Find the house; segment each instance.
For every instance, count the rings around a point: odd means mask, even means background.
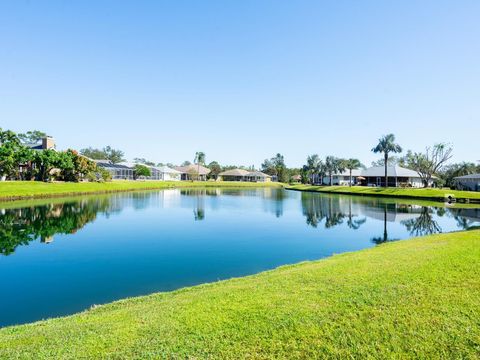
[[[332,185],[336,185],[347,186],[350,184],[350,171],[348,170],[341,173],[332,174]],[[322,180],[318,174],[313,174],[312,176],[314,184],[321,184],[330,185],[330,176],[328,175],[324,176]],[[352,172],[352,185],[357,185],[358,183],[357,177],[361,177],[361,170],[353,169]]]
[[[387,166],[388,187],[414,187],[418,188],[424,186],[423,182],[420,176],[416,171],[398,166]],[[352,170],[352,185],[375,186],[385,187],[385,168],[382,166],[365,169],[360,169]],[[346,186],[350,185],[350,173],[348,170],[341,173],[332,174],[332,185]],[[327,174],[322,180],[318,174],[313,174],[312,179],[314,184],[330,185],[330,178]],[[433,181],[431,181],[429,186],[433,186]]]
[[[480,174],[472,174],[468,175],[456,177],[455,176],[454,180],[456,188],[460,190],[475,191],[480,191]]]
[[[107,160],[92,160],[96,162],[97,166],[102,168],[108,171],[112,176],[112,180],[135,180],[134,168],[125,164],[114,164]]]
[[[233,170],[229,170],[219,173],[218,176],[218,180],[223,181],[246,181],[245,178],[250,172],[250,171],[242,169],[231,169]]]
[[[152,172],[152,176],[155,180],[170,181],[179,181],[180,179],[181,173],[178,171],[167,166],[161,166],[159,167],[151,167]]]
[[[123,162],[117,164],[113,164],[108,160],[92,160],[96,162],[97,166],[101,167],[110,172],[112,176],[112,180],[136,180],[135,169],[136,163]],[[158,167],[143,165],[150,169],[152,175],[147,177],[142,177],[142,179],[149,180],[172,181],[180,180],[180,172],[174,169],[164,166]]]
[[[55,149],[55,142],[53,138],[54,137],[47,136],[42,139],[41,138],[41,142],[33,143],[28,143],[22,144],[25,146],[33,150],[42,150]]]
[[[218,174],[218,180],[229,181],[234,181],[255,182],[267,182],[272,181],[272,177],[266,174],[259,171],[250,171],[242,169],[236,169],[228,170]]]
[[[417,188],[424,187],[424,183],[420,176],[416,171],[398,166],[387,166],[387,181],[389,187],[412,187]],[[371,186],[376,186],[385,187],[385,166],[379,166],[377,167],[372,167],[361,171],[360,174],[363,179],[358,182],[362,185]],[[433,186],[433,181],[428,185]]]
[[[259,171],[251,171],[253,172],[249,172],[245,177],[246,181],[253,182],[271,182],[273,179],[273,177],[269,175]]]
[[[197,180],[206,181],[206,178],[208,174],[209,174],[211,170],[201,165],[197,164],[190,164],[190,165],[175,167],[175,171],[176,169],[180,174],[181,181],[182,180]]]

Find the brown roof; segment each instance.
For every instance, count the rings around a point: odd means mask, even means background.
[[[246,176],[249,172],[249,171],[242,169],[240,169],[236,168],[238,169],[233,169],[222,172],[217,175],[222,176],[242,176],[240,177]]]
[[[201,165],[193,164],[192,164],[185,166],[181,166],[175,167],[175,170],[185,174],[195,174],[199,173],[199,175],[205,175],[209,174],[211,170]]]

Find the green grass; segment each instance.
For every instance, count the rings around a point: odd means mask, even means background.
[[[114,192],[157,189],[187,187],[233,187],[237,188],[274,186],[278,187],[283,185],[276,183],[255,183],[233,182],[208,182],[172,181],[116,181],[104,183],[53,183],[26,181],[13,181],[9,182],[0,182],[0,200],[13,200],[29,198],[36,198],[73,195],[78,194],[105,193]]]
[[[95,308],[73,316],[0,329],[0,358],[16,359],[145,358],[212,358],[227,359],[250,358],[454,358],[480,358],[480,230],[445,234],[385,244],[371,249],[334,256],[323,260],[284,267],[257,275],[183,289],[178,291],[128,299]]]
[[[454,195],[458,201],[464,201],[468,200],[474,202],[480,202],[480,192],[463,191],[444,189],[426,188],[428,189],[400,188],[385,188],[375,187],[355,186],[351,187],[345,186],[323,186],[301,185],[292,185],[285,188],[292,190],[319,192],[337,193],[355,195],[380,196],[412,198],[421,198],[439,201],[444,201],[446,195]]]

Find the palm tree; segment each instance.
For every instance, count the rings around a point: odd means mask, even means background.
[[[313,185],[314,181],[313,175],[318,174],[320,173],[322,165],[323,165],[321,160],[317,154],[313,154],[313,155],[307,157],[307,166],[308,172],[311,176],[311,181]]]
[[[324,164],[326,172],[329,174],[330,182],[330,186],[332,186],[333,182],[333,174],[336,173],[340,173],[344,171],[345,171],[344,160],[342,159],[337,158],[333,156],[327,156]]]
[[[194,162],[195,164],[196,162],[198,170],[197,175],[200,180],[200,165],[205,163],[206,158],[205,153],[200,151],[201,152],[196,152]]]
[[[395,143],[395,138],[394,134],[388,134],[379,139],[379,143],[371,150],[375,153],[384,153],[385,179],[385,187],[388,187],[388,177],[387,173],[389,153],[393,152],[394,153],[398,153],[402,152],[402,147]]]
[[[349,186],[353,185],[352,184],[352,170],[360,168],[362,166],[361,162],[357,159],[350,158],[350,159],[344,161],[344,167],[349,170],[349,177],[350,175],[349,182]]]

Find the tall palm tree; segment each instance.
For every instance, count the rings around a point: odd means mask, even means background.
[[[385,179],[385,187],[388,187],[388,177],[387,173],[389,153],[402,153],[402,147],[398,144],[395,143],[395,138],[394,134],[388,134],[379,139],[379,143],[371,150],[375,153],[384,153]]]
[[[352,186],[352,170],[360,168],[362,165],[360,161],[358,159],[350,158],[350,159],[344,161],[344,167],[349,170],[349,186]]]
[[[200,180],[200,165],[205,163],[206,158],[205,153],[200,151],[201,152],[196,152],[194,162],[195,163],[197,164],[197,170],[198,168],[197,175]]]
[[[332,186],[333,182],[333,174],[336,173],[340,173],[344,171],[345,171],[344,160],[342,159],[337,158],[333,156],[327,156],[325,160],[325,169],[328,174],[329,174],[330,182],[330,186]]]

